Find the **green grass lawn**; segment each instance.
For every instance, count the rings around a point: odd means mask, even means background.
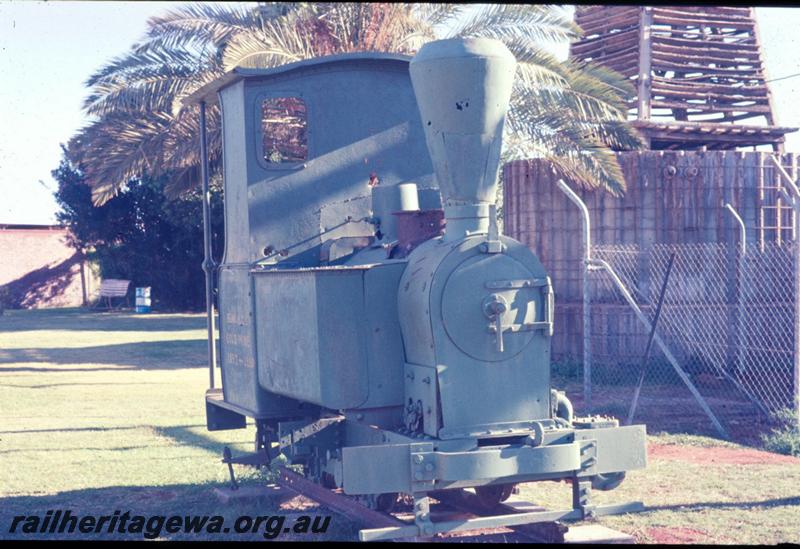
[[[0,319],[0,538],[5,537],[14,516],[68,508],[75,514],[111,514],[116,510],[145,515],[218,514],[230,519],[242,515],[322,513],[311,504],[305,512],[297,500],[223,505],[213,495],[212,488],[227,483],[227,468],[219,461],[224,444],[236,451],[250,451],[254,429],[207,433],[203,395],[207,384],[205,324],[203,315],[168,314],[88,313],[75,310],[47,311],[8,311]],[[633,472],[618,490],[597,495],[598,502],[644,501],[650,510],[642,514],[601,518],[601,523],[635,535],[639,541],[746,543],[800,542],[800,460],[738,464],[715,459],[711,453],[707,460],[653,457],[647,470]],[[550,482],[523,486],[521,496],[552,509],[570,506],[570,487]],[[688,454],[699,446],[714,446],[718,442],[703,437],[660,435],[650,437],[651,443],[674,445]],[[334,514],[326,539],[355,539],[355,528]],[[161,534],[170,539],[264,539],[259,535]],[[238,468],[248,484],[265,483],[261,476]],[[106,539],[112,535],[73,535],[77,538]]]
[[[223,506],[212,493],[212,487],[227,484],[227,467],[220,462],[223,446],[228,445],[235,451],[252,451],[254,429],[209,433],[205,426],[204,394],[208,381],[204,315],[138,315],[123,313],[86,313],[74,310],[47,311],[7,311],[0,321],[0,538],[6,537],[13,515],[44,513],[50,509],[71,509],[74,513],[104,515],[119,510],[144,515],[171,514],[221,515],[234,518],[241,515],[298,514],[298,509],[278,509],[279,501]],[[334,515],[328,538],[353,539],[353,527]],[[261,479],[244,468],[236,470],[247,482],[256,483]],[[230,535],[226,539],[264,539],[259,536]],[[195,539],[202,536],[187,534],[161,537]],[[92,539],[109,538],[109,534],[76,536]]]

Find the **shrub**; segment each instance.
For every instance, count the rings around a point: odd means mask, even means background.
[[[203,259],[203,233],[201,196],[198,191],[188,192],[175,199],[168,199],[163,192],[163,181],[147,178],[130,180],[126,187],[102,206],[96,207],[92,204],[91,190],[84,182],[82,173],[65,158],[53,175],[59,185],[55,197],[61,209],[57,219],[72,230],[72,246],[85,252],[89,260],[97,263],[102,277],[132,280],[132,286],[151,286],[154,308],[178,310],[198,310],[204,307],[205,299],[204,276],[201,266]],[[221,249],[223,229],[222,201],[218,194],[213,201],[212,230],[216,261]]]
[[[798,418],[796,411],[787,408],[773,414],[773,418],[777,425],[767,434],[761,436],[764,448],[769,451],[782,454],[800,457],[800,418]]]
[[[6,286],[0,286],[0,316],[4,315],[5,310],[8,305],[9,296],[10,292]]]

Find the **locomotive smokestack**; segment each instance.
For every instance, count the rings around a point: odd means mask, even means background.
[[[504,121],[510,98],[516,64],[515,58],[501,41],[482,38],[437,40],[424,45],[410,63],[410,73],[425,132],[427,144],[442,196],[447,223],[445,239],[461,238],[468,234],[488,231],[490,212],[496,200],[496,184],[502,141]]]

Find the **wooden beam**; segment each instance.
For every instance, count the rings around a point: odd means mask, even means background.
[[[692,20],[699,20],[704,17],[715,18],[712,20],[725,23],[729,22],[738,23],[752,23],[749,19],[747,12],[738,13],[736,14],[716,12],[712,10],[710,6],[702,10],[701,12],[681,9],[683,7],[671,6],[659,6],[656,10],[656,15],[662,14],[678,18],[684,18]]]
[[[694,25],[700,27],[711,28],[709,27],[738,29],[747,31],[752,30],[754,25],[753,21],[728,21],[707,19],[699,17],[695,18],[684,16],[676,16],[672,14],[667,10],[656,7],[653,13],[653,24],[662,24],[686,26]]]
[[[661,87],[659,84],[652,85],[651,97],[661,96],[675,98],[713,100],[721,104],[731,104],[746,101],[750,101],[756,104],[767,104],[767,98],[764,96],[748,96],[725,93],[703,92],[699,90],[690,91],[690,92]]]
[[[752,79],[764,79],[762,70],[760,69],[719,68],[715,67],[693,66],[686,64],[677,63],[665,61],[660,58],[652,57],[651,68],[672,71],[678,70],[678,71],[703,73],[704,76],[710,76],[714,75],[721,76],[729,76],[750,75]]]
[[[595,23],[599,21],[604,21],[611,17],[626,13],[631,13],[635,17],[637,16],[637,6],[602,6],[598,8],[590,10],[582,10],[576,7],[575,18],[575,22],[580,26],[586,23]]]
[[[653,59],[658,59],[662,61],[681,63],[695,63],[695,67],[705,67],[712,63],[721,68],[722,65],[735,67],[748,66],[754,68],[763,66],[760,59],[755,59],[737,60],[735,56],[731,55],[727,55],[723,57],[715,56],[708,54],[706,48],[698,52],[698,48],[687,49],[683,51],[667,51],[661,48],[656,39],[653,51]]]
[[[602,44],[610,40],[618,40],[631,35],[638,36],[638,27],[634,27],[617,33],[601,35],[595,36],[596,37],[582,39],[571,44],[571,48],[576,48],[580,50],[585,47],[589,47],[598,44]]]
[[[586,35],[592,34],[594,32],[600,32],[607,33],[613,29],[624,28],[631,26],[635,26],[638,22],[638,10],[629,10],[631,11],[614,14],[611,14],[593,21],[585,21],[579,25]]]
[[[654,49],[667,53],[692,55],[698,53],[698,49],[702,48],[702,51],[717,57],[723,57],[726,59],[737,59],[761,61],[760,53],[752,47],[732,48],[721,48],[719,43],[703,43],[699,41],[689,41],[691,44],[678,44],[668,43],[665,39],[658,38],[655,42]]]
[[[704,112],[739,112],[762,113],[769,113],[770,109],[768,105],[756,105],[734,106],[718,104],[678,102],[665,100],[651,99],[651,106],[654,108],[682,108]]]
[[[754,41],[751,33],[744,31],[738,31],[734,34],[727,33],[712,34],[706,33],[696,28],[689,28],[683,29],[654,27],[653,31],[655,36],[659,36],[659,39],[669,37],[676,37],[682,39],[718,44],[733,43],[753,43]]]
[[[684,79],[673,79],[654,76],[652,86],[677,91],[684,91],[696,93],[716,93],[747,96],[765,97],[767,89],[765,85],[742,85],[736,86],[723,84],[703,83],[695,81],[688,81]]]
[[[584,60],[589,59],[593,62],[606,65],[610,63],[618,64],[626,62],[631,60],[638,61],[639,54],[638,51],[638,46],[634,46],[631,50],[621,54],[614,53],[595,56],[584,56],[580,58]]]
[[[722,6],[704,5],[696,6],[685,5],[681,6],[664,6],[668,9],[675,10],[679,10],[700,15],[711,14],[719,14],[736,16],[737,15],[747,15],[749,8],[745,7]]]
[[[641,120],[646,120],[650,118],[650,108],[652,45],[652,34],[651,30],[653,19],[653,8],[648,6],[640,7],[639,40],[638,94],[637,118]]]
[[[754,53],[758,53],[758,47],[753,36],[748,36],[740,40],[733,42],[726,42],[720,41],[712,42],[704,40],[702,36],[698,36],[698,38],[683,38],[670,35],[666,35],[656,31],[656,36],[658,36],[658,43],[678,47],[688,47],[695,48],[699,46],[721,50],[736,50],[749,51]]]
[[[631,47],[638,50],[638,36],[633,33],[629,33],[620,40],[608,39],[603,41],[586,44],[574,44],[571,50],[571,55],[583,57],[592,56],[600,52],[615,52],[624,51]]]

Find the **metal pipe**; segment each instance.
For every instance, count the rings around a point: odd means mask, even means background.
[[[770,155],[771,160],[778,170],[786,185],[792,192],[791,196],[782,185],[779,189],[780,194],[787,203],[791,205],[794,211],[794,225],[793,260],[794,267],[793,278],[794,300],[794,377],[794,395],[795,413],[797,417],[798,424],[800,424],[800,190],[795,182],[775,157]]]
[[[739,274],[738,278],[739,282],[739,296],[737,299],[737,309],[738,317],[736,321],[736,327],[738,344],[737,359],[740,369],[744,364],[744,346],[742,342],[741,327],[741,320],[745,316],[741,313],[742,307],[742,299],[741,295],[745,293],[745,282],[747,279],[745,275],[746,233],[746,227],[742,218],[730,203],[726,203],[725,208],[733,215],[740,227],[740,251],[737,268]],[[730,381],[767,417],[770,415],[762,403],[756,398],[740,383],[722,368],[721,373]]]
[[[770,155],[769,157],[778,170],[781,175],[784,179],[791,190],[796,197],[800,197],[800,189],[790,176],[785,170],[778,160],[774,156]]]
[[[216,354],[215,331],[213,291],[214,262],[212,252],[211,221],[210,202],[208,154],[207,147],[206,106],[205,101],[200,101],[200,144],[202,191],[203,230],[204,240],[204,259],[202,265],[205,277],[207,324],[208,334],[209,385],[212,390],[215,386],[214,369],[216,365]]]
[[[675,370],[678,375],[685,384],[709,418],[716,429],[721,436],[726,439],[730,438],[727,432],[713,413],[687,374],[680,366],[677,360],[663,341],[658,334],[654,334],[654,340]],[[592,259],[591,265],[604,269],[609,275],[616,286],[625,299],[634,311],[637,317],[649,331],[651,328],[651,324],[629,292],[612,268],[607,262],[599,259]]]
[[[556,186],[580,209],[582,217],[582,227],[584,246],[583,292],[583,381],[584,403],[587,410],[592,407],[591,363],[592,359],[591,350],[591,311],[589,269],[591,258],[591,248],[590,215],[587,207],[581,198],[560,178]]]
[[[726,203],[725,208],[732,214],[734,218],[737,222],[740,228],[740,249],[742,258],[746,253],[746,227],[742,218],[730,203]]]

